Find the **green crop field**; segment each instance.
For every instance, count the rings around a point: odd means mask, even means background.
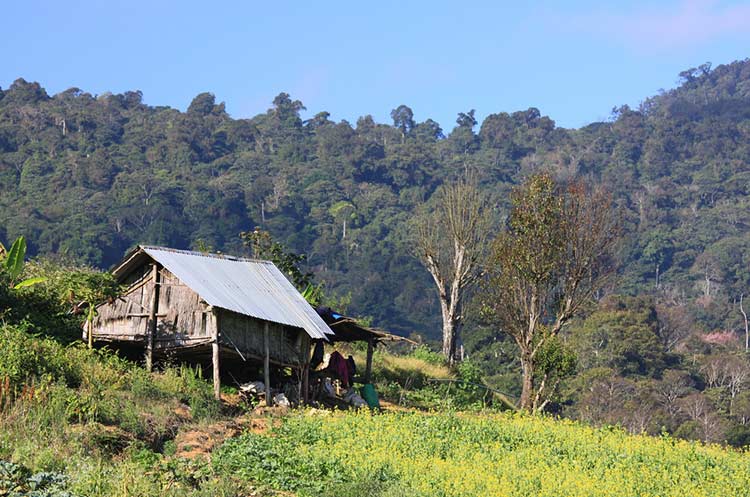
[[[280,428],[267,435],[245,435],[227,442],[214,458],[215,469],[256,480],[303,495],[518,496],[677,496],[681,497],[750,495],[750,455],[743,452],[672,439],[629,435],[618,429],[596,429],[572,422],[507,414],[381,414],[358,413],[323,415],[303,413],[289,417]]]

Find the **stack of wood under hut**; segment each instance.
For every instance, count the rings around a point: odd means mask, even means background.
[[[113,301],[97,306],[95,319],[90,327],[84,327],[84,339],[91,333],[93,343],[98,346],[106,344],[133,358],[142,358],[147,369],[160,364],[188,363],[201,366],[213,380],[215,397],[219,400],[222,382],[243,387],[270,405],[273,399],[282,404],[308,403],[312,397],[319,397],[323,373],[316,371],[311,385],[311,363],[325,344],[340,342],[363,341],[369,345],[363,372],[355,378],[369,384],[372,368],[372,355],[376,343],[397,337],[358,325],[356,321],[324,309],[316,312],[276,266],[267,261],[149,246],[137,246],[111,272],[126,289]],[[343,378],[340,362],[335,357],[334,364],[326,369],[337,385],[344,381],[350,386],[354,378]]]

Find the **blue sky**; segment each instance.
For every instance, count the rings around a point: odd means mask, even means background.
[[[576,127],[607,118],[613,105],[636,104],[661,89],[675,86],[679,71],[709,61],[716,65],[750,57],[750,2],[699,0],[606,2],[596,1],[487,2],[453,1],[307,2],[199,1],[21,1],[9,2],[0,9],[3,29],[0,33],[0,87],[6,88],[18,77],[40,82],[51,95],[74,86],[95,94],[141,89],[146,103],[185,109],[195,95],[206,90],[216,95],[233,117],[249,117],[267,109],[274,96],[284,90],[307,105],[307,117],[326,109],[335,120],[346,119],[353,123],[361,115],[371,114],[379,121],[390,122],[389,111],[402,103],[411,106],[417,120],[436,119],[447,132],[454,126],[456,113],[475,108],[480,119],[491,113],[537,107],[561,126]]]

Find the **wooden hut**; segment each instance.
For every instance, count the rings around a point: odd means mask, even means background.
[[[297,370],[306,396],[311,344],[314,339],[327,341],[334,333],[272,262],[140,245],[128,254],[113,270],[113,275],[128,288],[115,302],[99,305],[92,327],[92,341],[134,345],[144,349],[146,366],[150,369],[155,358],[169,353],[195,357],[205,354],[211,357],[215,395],[219,397],[221,363],[224,359],[262,362],[268,399],[270,365]]]

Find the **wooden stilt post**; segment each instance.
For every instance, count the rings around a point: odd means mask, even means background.
[[[220,323],[219,312],[214,311],[215,322],[214,324],[212,342],[212,355],[213,377],[213,383],[214,395],[216,400],[221,400],[220,393],[220,348],[219,344],[220,334]]]
[[[272,401],[271,397],[270,374],[270,347],[269,324],[267,320],[264,323],[264,379],[265,387],[266,405],[271,407]]]
[[[88,348],[91,349],[93,348],[93,320],[91,319],[87,319],[87,338]],[[91,303],[88,305],[92,305]]]
[[[373,339],[368,339],[368,346],[366,360],[366,367],[365,371],[364,378],[365,383],[370,383],[371,381],[372,364],[374,349],[374,343]]]
[[[153,356],[154,344],[157,331],[157,317],[159,301],[160,283],[160,266],[155,262],[152,268],[152,279],[154,288],[152,298],[151,307],[149,315],[148,326],[146,341],[146,346],[145,361],[147,370],[151,371],[153,367]]]
[[[304,405],[308,404],[309,400],[309,372],[311,360],[311,341],[309,337],[306,333],[300,333],[299,337],[300,351],[300,390],[299,401]]]
[[[302,386],[303,392],[302,399],[304,404],[307,405],[309,402],[309,373],[310,365],[309,361],[303,366],[302,377]]]

